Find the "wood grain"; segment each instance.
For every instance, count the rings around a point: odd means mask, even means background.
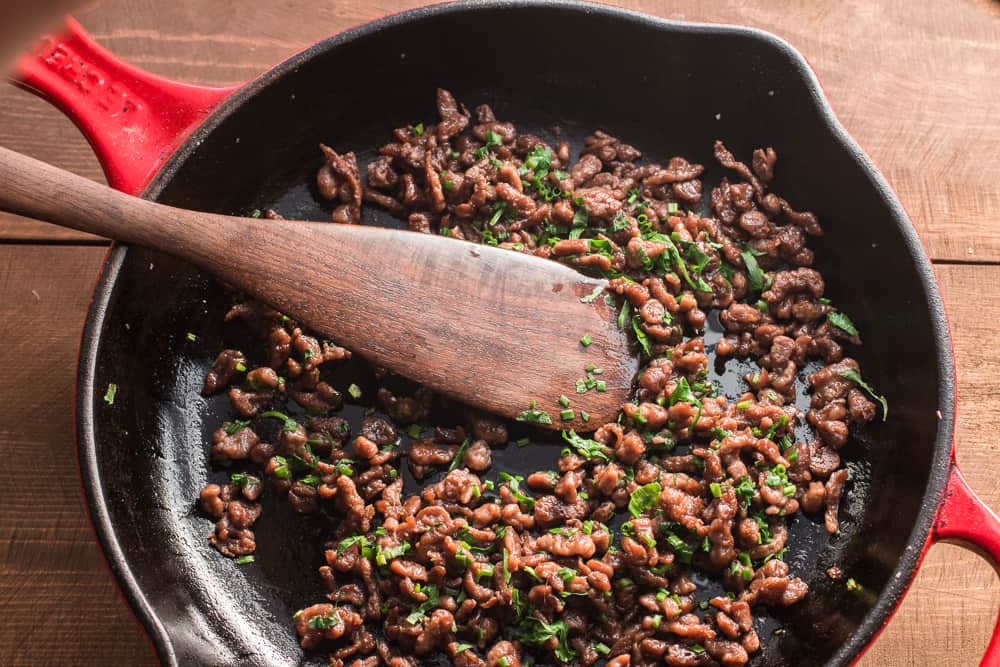
[[[959,0],[915,3],[904,0],[758,4],[749,0],[729,0],[701,3],[690,0],[628,0],[610,3],[672,19],[744,24],[763,28],[787,39],[810,60],[842,122],[879,166],[907,208],[933,259],[1000,261],[1000,231],[985,222],[1000,209],[1000,162],[991,158],[1000,152],[1000,3],[989,0]],[[78,11],[79,18],[106,46],[129,61],[163,75],[197,83],[221,84],[245,81],[300,48],[350,26],[389,13],[425,4],[424,0],[344,1],[326,4],[292,0],[277,4],[232,0],[159,3],[152,0],[108,0]],[[0,91],[0,144],[54,163],[91,178],[102,179],[100,169],[73,125],[26,93],[8,88]],[[41,239],[66,234],[53,228],[0,216],[0,238]]]
[[[882,169],[908,209],[933,257],[954,262],[1000,262],[1000,162],[1000,3],[984,0],[915,3],[901,0],[756,3],[748,1],[643,0],[618,3],[670,18],[750,24],[777,32],[801,50],[814,66],[841,120]],[[0,450],[7,460],[31,462],[0,468],[0,665],[98,664],[116,666],[156,664],[152,652],[114,587],[86,522],[72,450],[72,389],[79,328],[103,248],[0,246],[0,310],[3,316],[0,360],[8,375],[0,387]],[[196,0],[106,0],[79,10],[78,17],[112,50],[159,73],[194,82],[217,84],[243,80],[314,40],[379,15],[425,3],[421,0],[320,3],[286,0],[279,4]],[[896,616],[859,664],[865,667],[901,667],[915,665],[975,665],[987,644],[1000,603],[1000,585],[991,567],[976,555],[952,545],[934,546]],[[1000,509],[1000,446],[995,435],[1000,425],[1000,329],[1000,266],[942,265],[937,267],[954,331],[961,400],[957,443],[959,460],[972,486],[995,509]],[[25,92],[0,88],[0,143],[101,181],[100,169],[85,142],[69,121]],[[0,239],[73,241],[84,236],[23,220],[0,216]]]
[[[106,249],[98,247],[28,246],[0,245],[0,363],[5,370],[0,427],[0,451],[9,465],[0,466],[0,618],[0,665],[92,664],[125,665],[151,663],[152,652],[143,632],[119,594],[88,523],[74,452],[73,401],[75,366],[79,337],[92,283]]]
[[[131,196],[0,146],[0,208],[175,255],[214,275],[217,279],[268,304],[312,330],[329,337],[378,366],[387,367],[439,393],[509,419],[518,418],[530,406],[550,416],[540,426],[586,432],[615,419],[629,396],[639,363],[629,350],[629,339],[617,324],[617,308],[602,298],[583,301],[608,287],[606,280],[587,277],[568,265],[497,247],[475,245],[438,235],[364,225],[321,222],[277,222],[178,209]],[[576,394],[574,386],[587,366],[603,368],[599,390]],[[564,394],[574,395],[568,418],[558,418],[566,400]],[[328,270],[329,257],[337,257],[337,271]]]

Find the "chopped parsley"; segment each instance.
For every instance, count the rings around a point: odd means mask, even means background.
[[[579,435],[573,430],[564,431],[562,433],[562,437],[572,448],[578,455],[585,459],[597,458],[606,462],[610,460],[609,456],[603,452],[604,446],[592,439],[585,438]]]
[[[466,437],[459,447],[454,456],[448,469],[450,471],[454,470],[461,464],[466,452],[472,441],[470,437]]]
[[[881,404],[883,415],[883,422],[886,422],[888,411],[888,404],[887,400],[884,396],[877,393],[870,385],[865,382],[857,371],[853,369],[848,370],[840,373],[841,377],[852,381],[867,393],[873,399]]]
[[[520,623],[518,635],[521,640],[527,644],[538,645],[547,643],[550,638],[557,637],[558,643],[554,650],[555,655],[562,663],[571,663],[577,655],[568,642],[568,627],[563,620],[548,623],[534,616],[528,616]]]
[[[629,503],[628,508],[633,517],[638,517],[644,513],[658,506],[662,488],[660,484],[656,482],[652,482],[638,488],[632,492]]]
[[[751,290],[760,292],[765,288],[766,282],[766,278],[764,273],[760,267],[753,252],[750,248],[746,248],[740,252],[745,265],[750,283]]]
[[[594,288],[594,290],[588,295],[580,298],[581,303],[591,303],[604,291],[605,287],[604,285],[599,285]]]
[[[858,335],[859,331],[849,317],[843,313],[834,311],[827,313],[827,322],[836,327],[842,330],[848,334],[854,336]]]
[[[532,400],[528,410],[523,411],[516,419],[516,421],[527,423],[531,423],[547,425],[551,425],[553,422],[550,415],[545,411],[537,409],[537,405],[536,401]]]
[[[261,413],[261,417],[278,419],[284,422],[284,426],[283,427],[285,431],[291,433],[296,431],[299,425],[297,421],[278,411],[270,410],[265,412]]]
[[[631,324],[636,337],[646,356],[652,356],[651,345],[647,334],[641,327],[641,319],[638,314],[632,317]]]

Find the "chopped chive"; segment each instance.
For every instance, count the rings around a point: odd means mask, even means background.
[[[529,444],[530,444],[530,438],[526,437],[523,437],[514,442],[519,447],[523,447]]]
[[[721,484],[713,481],[710,485],[710,489],[714,497],[720,498],[722,494],[722,489]]]
[[[197,336],[194,334],[190,332],[189,331],[186,335],[187,340],[193,342],[197,341]]]
[[[570,399],[564,395],[560,395],[560,396],[558,400],[561,406],[567,409],[570,405]]]
[[[362,396],[362,391],[360,387],[356,384],[352,384],[348,388],[348,392],[350,396],[356,400],[359,400]]]
[[[423,123],[418,123],[413,129],[415,135],[418,136],[422,136],[424,132],[424,127]]]
[[[590,418],[590,415],[586,412],[581,410],[580,415],[581,419],[585,422],[589,422]]]
[[[748,409],[751,405],[751,401],[749,400],[745,400],[737,403],[736,407],[738,408],[736,409],[744,410]]]
[[[596,380],[598,381],[595,381],[596,390],[599,392],[605,392],[606,390],[606,385],[605,381],[601,380]]]
[[[565,421],[573,420],[575,417],[575,411],[571,409],[567,409],[560,412],[560,418]]]
[[[604,285],[599,285],[595,287],[591,294],[580,298],[580,301],[584,303],[590,303],[594,301],[600,294],[604,289]]]
[[[592,337],[588,334],[587,334],[580,338],[580,344],[585,347],[589,347],[593,342]]]
[[[246,555],[236,558],[235,561],[236,563],[241,565],[246,564],[252,563],[256,560],[253,555]]]
[[[117,383],[109,383],[106,392],[104,396],[104,401],[109,405],[113,405],[116,396],[117,390]]]
[[[246,365],[241,362],[240,362],[235,365],[235,369],[239,372],[245,372],[247,369]]]

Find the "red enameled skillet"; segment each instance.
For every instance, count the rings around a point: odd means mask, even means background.
[[[327,214],[310,190],[321,141],[369,160],[394,127],[434,117],[433,89],[442,85],[470,106],[485,102],[524,131],[544,133],[558,123],[578,151],[582,136],[599,126],[646,150],[654,160],[680,154],[709,165],[715,137],[746,158],[756,146],[772,145],[781,155],[775,189],[795,204],[817,212],[828,234],[814,245],[829,295],[860,327],[866,344],[856,352],[868,378],[889,398],[889,417],[843,451],[851,474],[838,535],[830,539],[808,518],[794,523],[787,561],[812,589],[806,602],[763,619],[764,646],[753,665],[842,665],[854,662],[890,618],[932,542],[956,541],[1000,562],[1000,520],[970,490],[955,465],[952,438],[955,413],[954,361],[948,326],[932,267],[906,214],[878,171],[837,122],[803,56],[773,35],[747,28],[671,22],[591,4],[485,1],[439,5],[387,17],[320,41],[242,86],[208,88],[172,82],[131,67],[101,48],[71,19],[61,34],[49,36],[20,63],[20,84],[48,99],[71,117],[91,142],[113,187],[170,204],[221,213],[242,213],[269,205],[289,217],[323,219]],[[260,550],[255,564],[240,567],[214,553],[205,539],[209,525],[192,503],[205,479],[218,474],[207,466],[206,437],[227,416],[227,403],[199,397],[200,378],[222,341],[227,297],[221,287],[188,265],[159,254],[117,244],[108,253],[91,304],[80,351],[76,422],[79,460],[90,514],[111,569],[166,665],[323,664],[323,655],[300,652],[289,619],[294,610],[316,600],[322,526],[270,504],[257,526]],[[823,574],[833,564],[865,587],[861,596]],[[531,466],[530,448],[498,460],[509,469]],[[982,665],[1000,665],[1000,634],[994,633]],[[365,224],[399,224],[386,214],[367,209]],[[113,407],[101,400],[110,381],[120,388]],[[709,169],[708,184],[721,175]]]

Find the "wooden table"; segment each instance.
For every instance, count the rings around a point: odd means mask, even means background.
[[[975,490],[995,509],[1000,509],[1000,438],[995,430],[1000,405],[1000,343],[1000,261],[1000,4],[989,0],[774,2],[762,7],[748,1],[632,0],[616,4],[675,19],[750,24],[779,34],[801,50],[815,67],[842,122],[881,168],[910,213],[935,264],[952,321],[962,398],[957,439],[958,459]],[[10,372],[0,386],[0,543],[0,665],[144,665],[156,662],[151,646],[116,590],[85,516],[74,456],[72,405],[75,359],[84,313],[106,243],[93,237],[0,213],[0,367]],[[246,0],[105,0],[80,9],[77,16],[105,45],[138,66],[178,79],[207,84],[242,82],[314,40],[380,15],[423,4],[423,0],[313,2],[286,0],[269,7]],[[988,563],[956,546],[933,547],[898,614],[860,663],[867,666],[975,665],[989,638],[1000,601],[1000,586]],[[66,119],[31,95],[6,87],[0,89],[0,143],[99,181],[104,178],[86,142]]]

